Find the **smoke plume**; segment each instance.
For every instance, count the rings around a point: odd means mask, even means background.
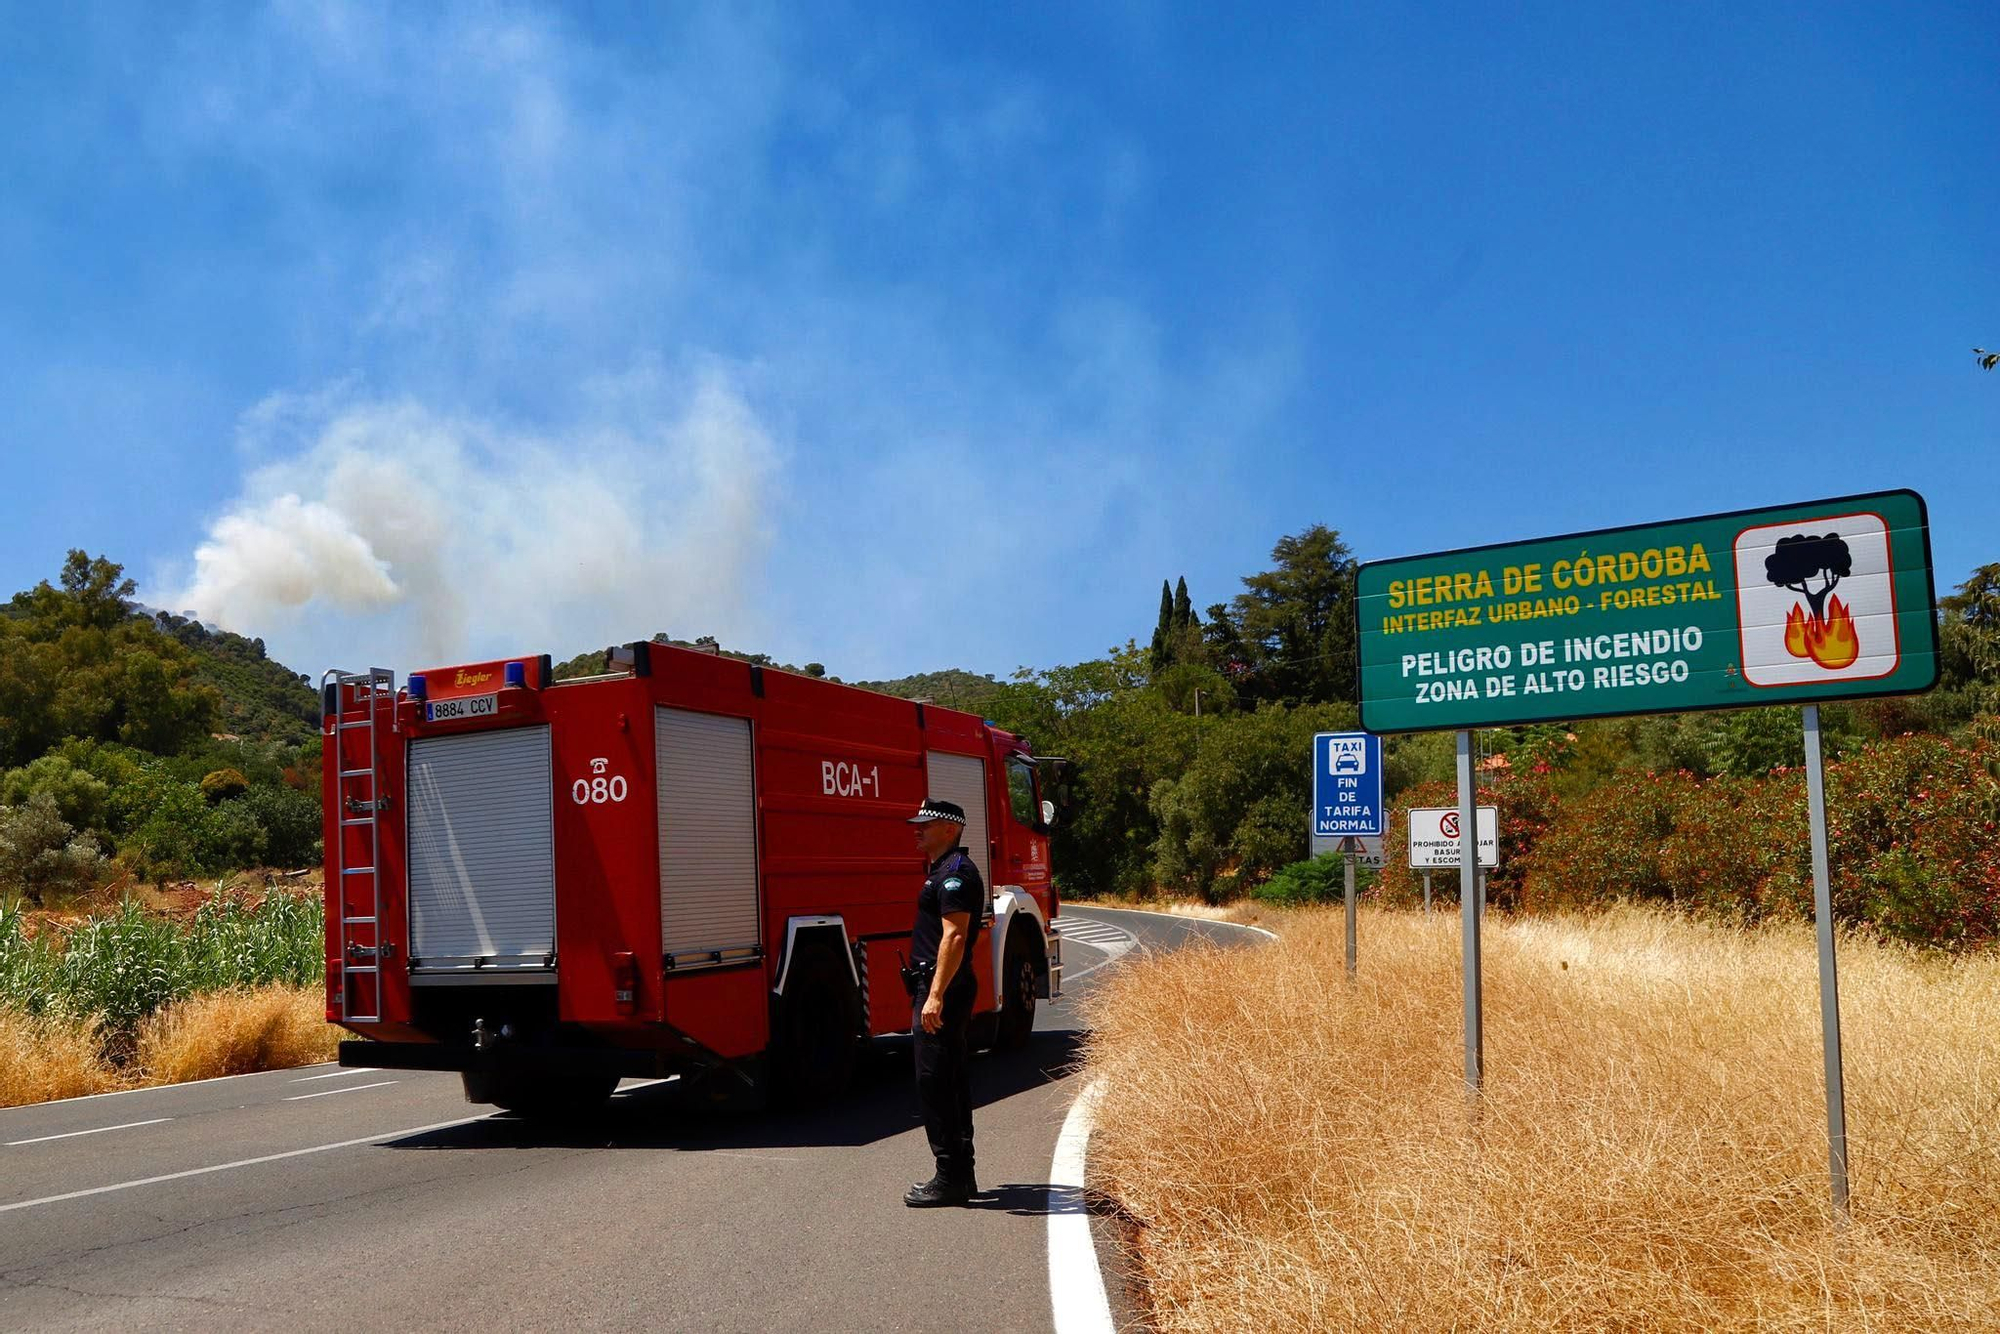
[[[764,554],[776,451],[755,415],[719,372],[700,378],[668,414],[635,411],[627,384],[609,418],[554,434],[523,433],[405,401],[310,400],[308,411],[260,409],[245,422],[284,421],[289,434],[195,551],[192,577],[164,603],[244,634],[261,635],[294,664],[387,661],[409,668],[502,654],[548,651],[557,655],[654,634],[742,636],[752,628],[743,606]]]

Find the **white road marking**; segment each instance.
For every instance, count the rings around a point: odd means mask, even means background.
[[[347,1086],[301,1095],[294,1095],[283,1099],[289,1101],[303,1100],[348,1093],[389,1086],[400,1081],[390,1080],[361,1085]]]
[[[355,1068],[344,1068],[321,1074],[296,1078],[287,1082],[308,1082],[343,1076],[379,1072],[379,1068],[357,1067]]]
[[[1114,962],[1140,944],[1133,933],[1109,924],[1082,918],[1058,919],[1056,930],[1062,939],[1073,941],[1106,954],[1107,958],[1101,962],[1074,972],[1065,970],[1063,982],[1066,987],[1080,980],[1091,973]]]
[[[1091,974],[1114,963],[1137,947],[1144,954],[1145,947],[1134,934],[1117,927],[1080,918],[1058,920],[1058,930],[1061,937],[1097,951],[1108,956],[1100,962],[1078,970],[1065,969],[1062,980],[1066,988]]]
[[[1180,922],[1184,924],[1202,924],[1256,933],[1272,940],[1280,939],[1277,933],[1263,927],[1195,916],[1141,909],[1091,906],[1089,910],[1096,912],[1113,912],[1152,916]]]
[[[1095,1107],[1102,1090],[1101,1076],[1086,1084],[1070,1107],[1057,1141],[1049,1173],[1048,1276],[1056,1334],[1111,1334],[1114,1327],[1085,1204],[1085,1178],[1087,1147]],[[1067,1192],[1075,1207],[1059,1210],[1053,1207],[1057,1191]]]
[[[171,1117],[161,1117],[129,1123],[43,1136],[6,1142],[5,1147],[29,1145],[163,1123],[175,1119]]]
[[[457,1127],[488,1119],[488,1114],[379,1133],[374,1135],[201,1167],[0,1205],[0,1213],[4,1213],[116,1192],[240,1168],[408,1137]]]

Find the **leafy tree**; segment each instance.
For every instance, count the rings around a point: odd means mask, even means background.
[[[1356,697],[1355,584],[1356,560],[1335,529],[1315,524],[1302,533],[1280,539],[1272,550],[1273,569],[1243,578],[1245,591],[1236,597],[1228,610],[1237,638],[1250,651],[1253,691],[1261,698],[1294,703],[1354,702]]]
[[[9,807],[24,806],[43,796],[49,800],[62,820],[79,830],[103,829],[108,818],[111,788],[107,783],[59,753],[50,753],[23,767],[9,771],[0,782],[0,801]]]
[[[1172,607],[1172,628],[1181,631],[1199,627],[1199,617],[1194,611],[1184,575],[1183,576],[1178,579],[1175,589]]]
[[[124,600],[132,586],[115,563],[72,551],[57,589],[45,582],[12,600],[0,625],[0,764],[16,766],[39,757],[65,738],[122,742],[168,754],[211,731],[219,701],[216,691],[193,681],[194,662],[188,651],[145,618],[132,616]]]
[[[38,906],[60,895],[80,894],[94,887],[104,860],[96,840],[87,833],[79,833],[61,816],[53,796],[40,792],[23,805],[0,809],[0,893],[16,894]]]
[[[1198,662],[1179,662],[1154,675],[1152,685],[1169,708],[1177,712],[1211,717],[1232,711],[1236,705],[1237,693],[1235,686],[1217,670]]]
[[[1228,715],[1203,732],[1198,753],[1177,770],[1161,770],[1147,797],[1158,828],[1151,869],[1160,887],[1216,899],[1260,882],[1277,868],[1302,858],[1308,850],[1307,812],[1310,804],[1308,762],[1314,733],[1354,727],[1355,709],[1345,705],[1288,706],[1268,703],[1251,712]]]
[[[2000,563],[1979,566],[1952,594],[1940,600],[1940,685],[1960,696],[1973,733],[1991,741],[2000,741]]]
[[[80,549],[70,549],[58,578],[59,590],[44,580],[30,591],[15,595],[8,609],[11,616],[58,629],[73,627],[109,631],[130,616],[129,599],[135,591],[135,583],[124,576],[123,567],[100,557],[92,557]]]

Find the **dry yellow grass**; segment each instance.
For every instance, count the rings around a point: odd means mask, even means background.
[[[89,1026],[71,1021],[30,1017],[0,1008],[0,1108],[102,1092],[121,1085],[116,1071],[99,1055],[97,1043]]]
[[[1361,981],[1344,983],[1339,910],[1285,915],[1283,941],[1255,951],[1178,951],[1122,970],[1093,1004],[1090,1063],[1109,1077],[1091,1150],[1094,1178],[1141,1222],[1138,1264],[1162,1329],[2000,1329],[2000,958],[1940,959],[1855,940],[1843,942],[1842,971],[1854,1224],[1834,1229],[1828,1206],[1814,950],[1809,929],[1730,930],[1636,912],[1490,923],[1485,937],[1488,1090],[1475,1122],[1463,1094],[1458,919],[1366,911],[1361,924]]]
[[[192,997],[164,1010],[141,1025],[137,1057],[149,1083],[170,1083],[290,1067],[334,1059],[339,1030],[324,1021],[324,994],[317,989],[275,985],[249,990],[222,991]]]
[[[140,1025],[136,1063],[123,1069],[104,1059],[90,1023],[58,1018],[34,1018],[0,1008],[0,1107],[321,1062],[335,1058],[339,1031],[325,1022],[322,990],[274,985],[253,989],[199,995],[167,1007]]]

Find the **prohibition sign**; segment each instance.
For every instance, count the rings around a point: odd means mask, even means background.
[[[1444,813],[1440,820],[1440,832],[1446,839],[1459,839],[1461,832],[1460,814],[1455,810]]]

